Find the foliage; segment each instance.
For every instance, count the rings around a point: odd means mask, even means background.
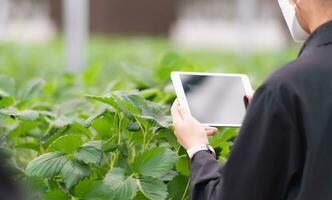
[[[0,153],[7,160],[19,182],[23,182],[35,199],[53,200],[72,199],[92,200],[117,199],[146,199],[159,200],[166,199],[181,200],[188,199],[189,171],[189,161],[183,148],[178,145],[173,133],[169,112],[169,108],[175,97],[170,85],[169,75],[172,70],[215,71],[249,73],[257,86],[264,76],[273,69],[269,66],[278,64],[289,57],[290,53],[281,53],[279,57],[268,60],[264,54],[245,56],[219,52],[190,52],[164,53],[174,49],[160,39],[150,40],[138,40],[132,39],[124,43],[117,39],[110,43],[100,40],[95,40],[90,48],[89,67],[76,75],[64,73],[63,63],[52,56],[57,55],[62,44],[54,43],[46,52],[45,47],[34,47],[35,51],[25,51],[15,45],[0,45],[0,49],[8,48],[0,59],[0,68],[1,72],[0,79]],[[210,138],[210,142],[215,149],[220,162],[225,162],[237,132],[237,129],[221,129],[216,135]],[[252,76],[254,67],[263,67],[254,70],[257,74]],[[17,52],[17,58],[12,57],[13,52]],[[32,78],[26,75],[43,78]],[[46,68],[41,65],[50,64]]]

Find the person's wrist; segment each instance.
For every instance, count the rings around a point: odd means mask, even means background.
[[[187,149],[187,153],[190,159],[192,159],[195,154],[201,151],[208,151],[214,156],[215,156],[215,152],[213,148],[207,143],[203,144],[199,144],[191,147],[192,148]]]

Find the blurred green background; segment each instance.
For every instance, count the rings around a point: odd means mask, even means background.
[[[268,75],[274,70],[280,67],[296,57],[298,49],[297,45],[279,50],[256,51],[246,52],[248,51],[220,50],[198,50],[178,49],[171,44],[166,38],[160,37],[117,37],[112,39],[100,37],[90,39],[87,50],[87,67],[81,71],[74,74],[67,73],[64,61],[64,45],[61,39],[53,40],[46,44],[30,44],[7,42],[0,43],[0,74],[12,76],[20,86],[27,81],[35,77],[40,77],[50,82],[61,82],[69,76],[73,75],[77,84],[81,84],[87,89],[92,87],[99,92],[109,84],[116,81],[122,82],[120,89],[132,89],[131,82],[140,81],[149,81],[154,79],[153,72],[169,67],[168,64],[175,65],[172,69],[179,70],[189,70],[204,72],[237,73],[243,73],[248,75],[254,87],[257,88]],[[169,61],[165,60],[167,57],[171,57]]]

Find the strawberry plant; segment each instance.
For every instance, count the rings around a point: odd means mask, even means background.
[[[62,104],[62,110],[56,105],[41,105],[39,101],[42,91],[45,82],[40,80],[34,80],[28,83],[28,87],[18,92],[13,91],[15,83],[11,78],[1,77],[0,81],[8,83],[1,85],[0,113],[2,136],[1,144],[3,153],[6,149],[13,154],[8,156],[23,181],[29,181],[39,187],[33,191],[36,198],[47,199],[160,199],[173,198],[178,193],[172,191],[176,184],[188,183],[188,178],[180,173],[176,172],[176,163],[181,159],[178,153],[179,147],[175,141],[171,128],[170,119],[167,113],[167,107],[145,99],[137,92],[128,93],[114,92],[104,96],[97,96],[87,95],[84,100],[77,102],[70,101]],[[182,199],[187,197],[187,190],[183,190]]]
[[[33,199],[58,200],[127,200],[159,199],[183,200],[188,199],[189,175],[189,162],[185,150],[179,146],[173,133],[169,111],[170,105],[175,98],[169,79],[170,72],[174,70],[203,71],[210,70],[212,65],[220,67],[216,71],[247,73],[252,73],[252,65],[266,68],[252,78],[255,84],[272,69],[265,67],[281,61],[277,56],[274,60],[266,60],[264,55],[237,57],[231,54],[206,52],[191,52],[183,53],[203,66],[198,66],[176,53],[166,53],[156,64],[149,59],[165,51],[166,45],[158,40],[150,50],[145,42],[136,41],[135,45],[122,44],[118,41],[112,42],[112,48],[103,41],[93,46],[90,58],[91,65],[75,76],[63,73],[61,62],[49,63],[57,60],[50,55],[57,54],[57,45],[48,51],[38,47],[36,51],[26,50],[7,45],[0,59],[1,74],[10,74],[11,77],[0,75],[0,154],[11,168],[11,173]],[[210,138],[210,143],[215,149],[220,162],[225,162],[229,153],[237,131],[236,129],[221,129],[216,135]],[[47,78],[49,80],[37,79],[28,80],[30,75]],[[24,56],[19,59],[13,56],[17,52]],[[45,64],[50,66],[44,69]],[[117,51],[111,51],[113,47]],[[139,65],[152,67],[140,67]]]

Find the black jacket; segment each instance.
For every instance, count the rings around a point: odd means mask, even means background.
[[[244,122],[225,166],[221,166],[212,155],[205,151],[198,152],[191,161],[191,176],[190,195],[192,200],[284,200],[327,200],[332,199],[332,22],[328,22],[317,29],[305,43],[297,59],[272,74],[256,92],[247,112]]]

